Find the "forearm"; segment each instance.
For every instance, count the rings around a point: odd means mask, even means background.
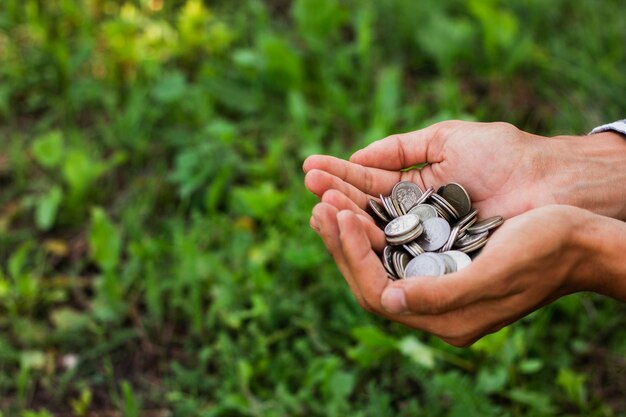
[[[551,193],[555,201],[560,204],[566,204],[583,208],[593,212],[618,219],[626,220],[626,138],[622,135],[612,132],[604,132],[589,136],[581,137],[557,136],[544,142],[546,149],[544,156],[546,161],[546,192]]]
[[[586,221],[582,223],[577,231],[575,240],[582,255],[580,264],[575,274],[586,283],[581,287],[586,289],[626,302],[626,223],[615,219],[597,215],[589,214]]]

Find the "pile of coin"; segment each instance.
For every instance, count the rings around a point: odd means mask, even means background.
[[[392,279],[400,279],[411,276],[438,276],[458,271],[472,263],[472,258],[469,254],[475,257],[488,240],[489,232],[503,223],[503,219],[500,215],[478,221],[478,211],[472,208],[471,200],[465,188],[457,183],[450,183],[441,187],[436,192],[432,186],[424,192],[417,184],[404,180],[395,185],[390,196],[380,195],[380,203],[374,199],[369,199],[369,205],[385,234],[387,243],[382,255],[383,265]]]

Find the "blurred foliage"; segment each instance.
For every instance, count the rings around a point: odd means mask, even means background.
[[[343,156],[372,140],[394,132],[412,130],[442,119],[504,120],[543,135],[587,132],[595,125],[623,117],[626,108],[624,67],[626,30],[617,0],[606,1],[396,0],[275,0],[242,2],[186,0],[3,0],[0,4],[0,360],[0,416],[91,415],[113,409],[121,415],[240,416],[543,416],[547,415],[614,416],[626,413],[626,339],[624,306],[586,294],[568,297],[466,349],[452,348],[426,335],[366,315],[356,304],[318,239],[308,228],[309,211],[315,200],[302,189],[301,160],[316,151]]]

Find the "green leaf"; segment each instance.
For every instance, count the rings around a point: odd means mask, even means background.
[[[63,307],[50,312],[50,318],[55,327],[61,332],[80,331],[88,328],[93,323],[89,315],[78,311],[68,307]]]
[[[122,247],[122,240],[120,231],[117,228],[109,219],[105,211],[101,208],[93,208],[91,215],[91,228],[89,238],[90,257],[103,271],[112,271],[117,267]]]
[[[535,358],[528,358],[530,359],[525,359],[520,362],[518,366],[521,373],[528,374],[535,373],[539,371],[544,367],[544,363],[541,359]]]
[[[352,331],[352,335],[357,340],[358,344],[348,350],[348,356],[357,362],[362,366],[367,368],[379,362],[386,356],[397,351],[398,343],[396,339],[387,335],[377,328],[372,326],[355,327]]]
[[[57,187],[53,187],[49,192],[37,200],[35,210],[35,218],[37,226],[40,230],[45,231],[49,230],[55,223],[59,207],[62,201],[63,195],[61,188]]]
[[[546,415],[553,415],[556,409],[550,397],[547,393],[543,393],[521,389],[513,389],[506,394],[510,399],[520,404],[522,404],[530,408]]]
[[[434,369],[435,365],[435,356],[432,349],[414,336],[408,335],[398,342],[399,351],[417,364],[429,370]]]
[[[186,92],[187,86],[185,78],[179,71],[174,71],[166,74],[160,78],[158,83],[156,83],[152,90],[153,97],[159,102],[165,104],[172,103],[182,98]]]
[[[231,205],[234,211],[240,214],[248,215],[258,219],[273,219],[276,213],[281,211],[287,198],[285,193],[276,189],[273,183],[269,182],[264,182],[257,186],[242,186],[236,187],[233,191]]]
[[[31,150],[35,158],[39,164],[47,168],[53,168],[59,165],[62,160],[64,152],[64,145],[62,133],[59,131],[51,131],[37,138],[32,145]]]
[[[559,371],[556,382],[564,391],[570,401],[581,407],[585,405],[587,401],[587,394],[585,386],[586,375],[577,373],[567,368],[559,369]]]

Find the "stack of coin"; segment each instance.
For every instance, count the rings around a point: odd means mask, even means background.
[[[457,271],[469,265],[473,261],[469,254],[475,257],[488,240],[489,232],[504,222],[500,215],[478,221],[478,211],[472,208],[471,200],[465,188],[457,183],[450,183],[439,188],[436,193],[432,186],[424,192],[417,184],[406,181],[395,184],[389,197],[380,195],[380,203],[374,199],[369,200],[370,209],[384,231],[388,245],[384,249],[382,257],[383,265],[392,279],[402,279],[409,276],[438,276]]]

